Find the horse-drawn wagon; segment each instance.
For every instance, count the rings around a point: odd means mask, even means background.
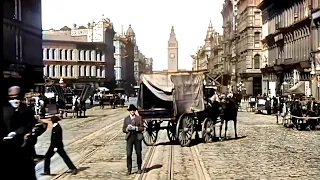
[[[221,113],[219,108],[220,102],[217,106],[206,101],[210,95],[206,97],[204,85],[204,81],[206,72],[190,72],[186,71],[184,72],[165,73],[142,74],[140,78],[141,81],[138,96],[138,112],[143,118],[145,123],[144,140],[145,144],[152,145],[156,143],[158,136],[158,132],[163,129],[167,129],[167,136],[171,142],[178,141],[181,146],[190,146],[194,132],[197,138],[200,131],[203,139],[207,142],[211,141],[216,137],[215,126]],[[162,122],[166,122],[166,127],[161,126]],[[233,110],[237,111],[236,103]],[[228,119],[235,119],[230,117],[224,117]],[[231,114],[235,115],[232,111]],[[229,101],[225,103],[227,105]]]

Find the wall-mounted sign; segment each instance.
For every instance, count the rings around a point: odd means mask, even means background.
[[[82,36],[90,34],[89,33],[89,29],[77,29],[75,30],[71,30],[71,36]]]

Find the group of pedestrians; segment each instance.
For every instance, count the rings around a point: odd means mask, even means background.
[[[34,168],[36,164],[34,161],[36,155],[34,146],[37,142],[37,137],[47,130],[47,124],[40,122],[39,117],[35,115],[35,111],[29,106],[28,108],[24,95],[23,89],[18,86],[13,86],[8,89],[8,97],[7,101],[3,101],[3,125],[4,125],[1,144],[3,145],[1,162],[5,165],[2,169],[3,173],[0,175],[3,177],[8,177],[8,179],[22,179],[31,180],[36,179],[35,170]],[[43,176],[50,174],[50,160],[56,151],[60,155],[71,170],[73,175],[77,173],[77,169],[67,155],[63,148],[62,133],[62,129],[58,122],[60,118],[54,115],[51,119],[53,126],[50,146],[44,157],[45,161]]]

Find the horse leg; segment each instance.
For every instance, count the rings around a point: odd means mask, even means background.
[[[225,127],[224,138],[227,139],[227,134],[228,124],[228,120],[226,120],[225,125]]]
[[[224,122],[223,118],[222,120],[221,118],[220,130],[219,134],[219,138],[222,139],[222,129]]]
[[[214,130],[213,128],[214,131],[213,139],[215,142],[216,138],[216,126],[217,120],[218,119],[214,118],[214,123],[213,121],[214,125],[213,124]]]
[[[235,118],[234,123],[235,137],[236,140],[238,138],[237,133],[237,118]]]

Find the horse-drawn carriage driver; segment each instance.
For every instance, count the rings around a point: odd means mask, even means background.
[[[137,161],[138,169],[137,173],[140,174],[142,173],[141,169],[142,163],[142,153],[141,155],[142,148],[142,144],[143,136],[142,132],[144,129],[144,124],[141,116],[138,115],[137,109],[132,103],[127,110],[128,110],[130,114],[124,120],[123,128],[123,132],[126,133],[126,142],[127,162],[127,166],[128,172],[127,170],[127,175],[130,175],[132,170],[132,155],[133,147],[134,145],[137,156]]]

